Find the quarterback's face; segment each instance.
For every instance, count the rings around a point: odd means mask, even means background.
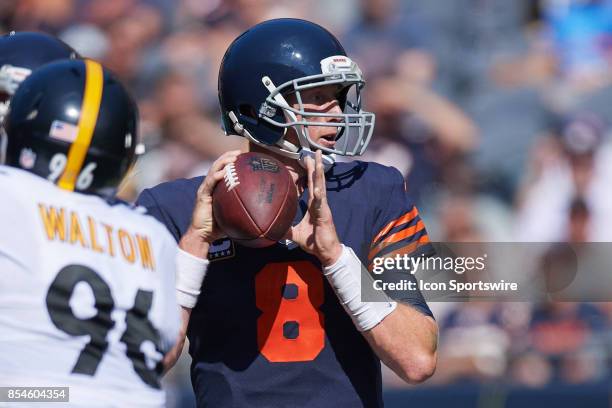
[[[295,94],[287,95],[287,102],[295,109],[302,109],[306,112],[318,113],[337,114],[339,115],[343,113],[337,98],[339,89],[337,85],[328,85],[301,91],[302,107],[298,102]],[[316,143],[328,148],[333,148],[335,144],[335,139],[339,128],[332,126],[308,126],[308,134],[312,142]],[[329,123],[336,122],[341,123],[341,117],[317,117],[307,116],[306,120],[312,122],[324,122]],[[287,137],[288,141],[293,143],[297,143],[297,137],[292,131]],[[302,115],[296,115],[298,120],[303,120]]]

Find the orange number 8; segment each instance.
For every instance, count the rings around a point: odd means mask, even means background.
[[[323,302],[323,280],[321,271],[308,261],[291,262],[267,264],[255,277],[256,305],[262,313],[257,322],[257,336],[259,351],[271,362],[293,362],[314,360],[323,348],[325,340],[323,324],[324,317],[319,308]],[[286,336],[285,331],[293,331],[292,335]]]

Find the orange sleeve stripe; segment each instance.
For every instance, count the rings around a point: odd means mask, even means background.
[[[427,235],[424,235],[416,241],[412,242],[407,245],[397,249],[384,255],[385,258],[389,257],[393,257],[398,254],[401,255],[405,254],[409,254],[415,251],[424,244],[429,242],[429,239]],[[370,267],[371,265],[371,257],[370,259]]]
[[[425,228],[423,221],[419,220],[415,225],[404,229],[387,237],[382,242],[391,244],[397,242],[414,234],[420,231]]]
[[[388,246],[394,244],[415,234],[425,229],[425,225],[421,219],[417,224],[411,227],[407,228],[389,236],[383,241],[370,250],[368,257],[370,258],[376,253]],[[419,243],[419,240],[415,241]]]
[[[430,241],[429,236],[426,234],[419,238],[417,242],[420,243],[429,243]]]
[[[413,219],[418,215],[418,210],[414,205],[411,211],[396,219],[388,223],[375,237],[372,242],[374,243],[376,242],[393,228],[395,227],[411,221]]]

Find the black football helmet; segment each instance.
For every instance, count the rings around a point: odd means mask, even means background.
[[[375,119],[374,114],[361,110],[360,91],[366,82],[356,63],[346,56],[345,50],[332,34],[319,25],[301,19],[275,19],[258,24],[235,39],[226,52],[221,64],[218,87],[223,122],[226,134],[235,134],[244,136],[254,143],[291,158],[302,159],[318,148],[325,152],[324,159],[327,164],[333,163],[334,154],[349,156],[360,155],[365,151],[373,131]],[[300,94],[303,90],[332,84],[338,85],[337,97],[343,110],[343,114],[306,112]],[[315,143],[309,136],[308,126],[331,126],[337,128],[335,148],[328,148]],[[297,133],[300,147],[284,139],[288,127],[293,127]],[[296,109],[289,105],[285,97],[293,92],[300,107]],[[316,117],[330,117],[335,119],[326,123],[311,121]]]
[[[86,60],[64,60],[48,64],[36,70],[21,84],[12,98],[10,108],[5,123],[5,130],[8,138],[6,164],[30,171],[55,183],[63,189],[105,195],[112,195],[133,161],[137,134],[137,107],[123,85],[110,72],[96,61]]]

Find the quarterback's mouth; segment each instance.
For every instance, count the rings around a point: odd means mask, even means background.
[[[329,135],[321,136],[318,141],[318,145],[319,144],[324,147],[328,148],[332,148],[334,147],[336,142],[335,138],[335,134],[331,135]]]

